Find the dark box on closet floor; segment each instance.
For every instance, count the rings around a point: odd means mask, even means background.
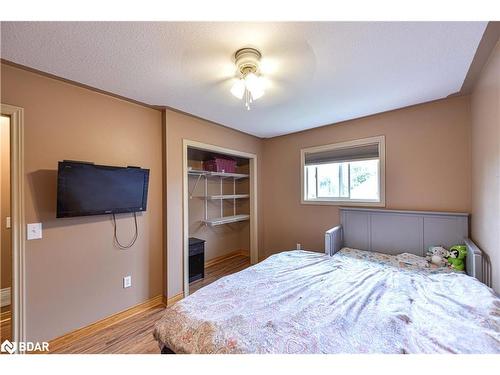
[[[204,278],[204,252],[205,240],[200,239],[192,237],[189,240],[189,282],[192,282]]]

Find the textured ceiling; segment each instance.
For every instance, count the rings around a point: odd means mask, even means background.
[[[459,91],[485,28],[487,22],[303,22],[299,23],[123,22],[1,22],[1,58],[149,104],[169,106],[260,137],[270,137],[364,116],[442,98]],[[242,102],[232,96],[229,91],[234,79],[233,53],[244,45],[258,48],[263,54],[263,74],[269,84],[265,96],[255,102],[251,111],[246,111]]]

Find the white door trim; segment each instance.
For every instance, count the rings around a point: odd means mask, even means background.
[[[189,226],[188,203],[189,199],[188,184],[188,160],[187,155],[189,147],[241,157],[249,159],[250,163],[250,263],[255,265],[258,261],[258,214],[257,167],[257,155],[227,148],[185,139],[183,139],[183,287],[184,297],[189,296],[189,247],[188,243],[189,233]]]
[[[25,231],[24,202],[24,108],[1,103],[1,115],[6,115],[10,117],[11,137],[11,215],[12,249],[12,288],[11,292],[12,310],[12,336],[14,342],[26,341],[25,322],[25,295],[25,243],[26,235]]]

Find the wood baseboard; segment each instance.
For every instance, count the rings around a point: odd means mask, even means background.
[[[162,295],[159,295],[144,302],[91,324],[68,333],[62,336],[49,341],[49,350],[51,351],[67,345],[76,340],[95,334],[96,332],[147,310],[164,304]]]
[[[182,292],[170,298],[163,297],[163,302],[166,306],[170,306],[184,298],[184,293]]]
[[[222,256],[217,257],[205,262],[205,268],[215,265],[229,259],[239,256],[244,256],[249,257],[249,252],[244,250],[238,250],[233,252],[232,252]]]

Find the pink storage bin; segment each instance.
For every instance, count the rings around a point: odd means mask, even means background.
[[[214,157],[213,159],[206,161],[203,162],[203,169],[207,171],[217,172],[234,173],[236,172],[236,161],[234,160]]]

